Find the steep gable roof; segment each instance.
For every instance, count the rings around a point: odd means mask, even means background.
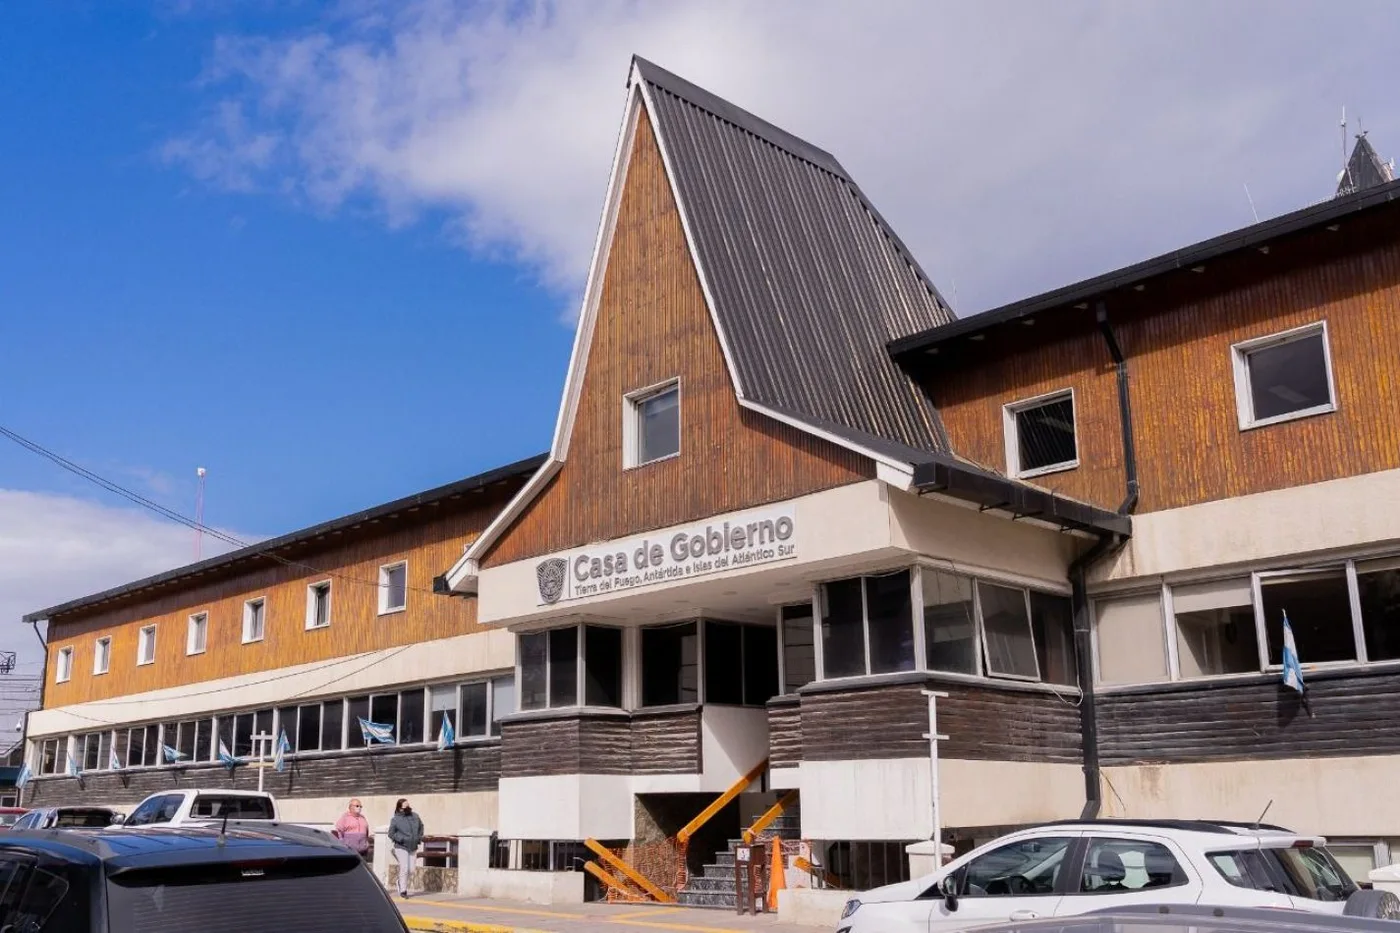
[[[1362,133],[1357,136],[1357,140],[1347,165],[1340,177],[1336,194],[1338,197],[1375,187],[1394,180],[1394,174],[1390,165],[1382,161],[1366,135]]]
[[[920,266],[833,156],[643,59],[634,58],[634,75],[642,84],[740,399],[757,405],[881,437],[923,451],[947,449],[936,409],[882,349],[887,341],[953,320],[952,312]]]

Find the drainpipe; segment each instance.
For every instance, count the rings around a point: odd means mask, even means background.
[[[1086,799],[1080,819],[1094,819],[1101,810],[1100,773],[1096,698],[1092,664],[1092,649],[1089,602],[1087,597],[1086,576],[1088,569],[1108,552],[1123,543],[1123,539],[1113,534],[1102,534],[1089,550],[1073,561],[1068,569],[1072,590],[1073,626],[1081,695],[1081,723]],[[1096,321],[1115,365],[1117,382],[1126,492],[1125,498],[1117,510],[1119,514],[1130,515],[1135,511],[1139,498],[1139,486],[1131,412],[1127,362],[1109,322],[1104,302],[1096,304]]]
[[[48,666],[48,645],[43,636],[39,633],[37,620],[29,620],[35,634],[43,649],[44,653],[40,679],[39,708],[43,708],[47,680]],[[29,751],[28,744],[28,727],[31,710],[25,710],[21,735],[22,760],[21,767],[28,762]],[[24,794],[24,788],[19,788],[16,804],[23,806]]]

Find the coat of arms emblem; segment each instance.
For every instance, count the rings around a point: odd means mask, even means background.
[[[558,601],[563,594],[568,562],[562,558],[551,558],[540,562],[536,567],[537,579],[540,597],[543,603],[552,604]]]

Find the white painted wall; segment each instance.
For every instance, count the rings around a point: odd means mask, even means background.
[[[633,834],[634,803],[630,777],[626,775],[553,775],[502,778],[499,787],[499,832],[504,839],[630,839]]]
[[[549,872],[494,869],[459,869],[458,876],[459,893],[464,896],[510,900],[543,905],[560,904],[578,904],[584,902],[584,872]]]
[[[769,786],[776,790],[784,790],[798,789],[800,785],[800,767],[787,767],[785,768],[771,768],[769,772]]]
[[[1221,565],[1238,565],[1361,546],[1400,543],[1400,470],[1391,470],[1171,509],[1134,515],[1132,541],[1111,562],[1095,569],[1093,583],[1174,574]]]
[[[1336,837],[1351,836],[1370,838],[1400,835],[1400,758],[1393,756],[1362,756],[1354,757],[1240,761],[1103,768],[1104,815],[1137,818],[1191,817],[1255,821],[1272,799],[1265,821],[1298,831]]]
[[[768,756],[768,722],[766,709],[707,705],[702,708],[701,739],[703,776],[707,786],[716,785],[723,791]]]
[[[789,888],[778,891],[778,905],[777,918],[780,923],[809,927],[830,929],[837,926],[846,902],[854,895],[851,891],[802,888]]]
[[[230,709],[246,709],[279,705],[295,694],[301,702],[326,696],[372,691],[378,688],[514,668],[514,636],[506,631],[492,630],[301,665],[200,682],[155,691],[37,711],[29,716],[29,738],[94,730],[103,724],[191,718]]]

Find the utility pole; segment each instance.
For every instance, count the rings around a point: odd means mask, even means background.
[[[939,734],[937,728],[937,699],[949,697],[947,692],[924,689],[922,693],[928,698],[928,731],[924,736],[929,742],[931,804],[932,808],[932,840],[935,844],[935,863],[940,869],[944,863],[943,855],[939,777],[939,763],[938,742],[948,740],[948,736]]]

